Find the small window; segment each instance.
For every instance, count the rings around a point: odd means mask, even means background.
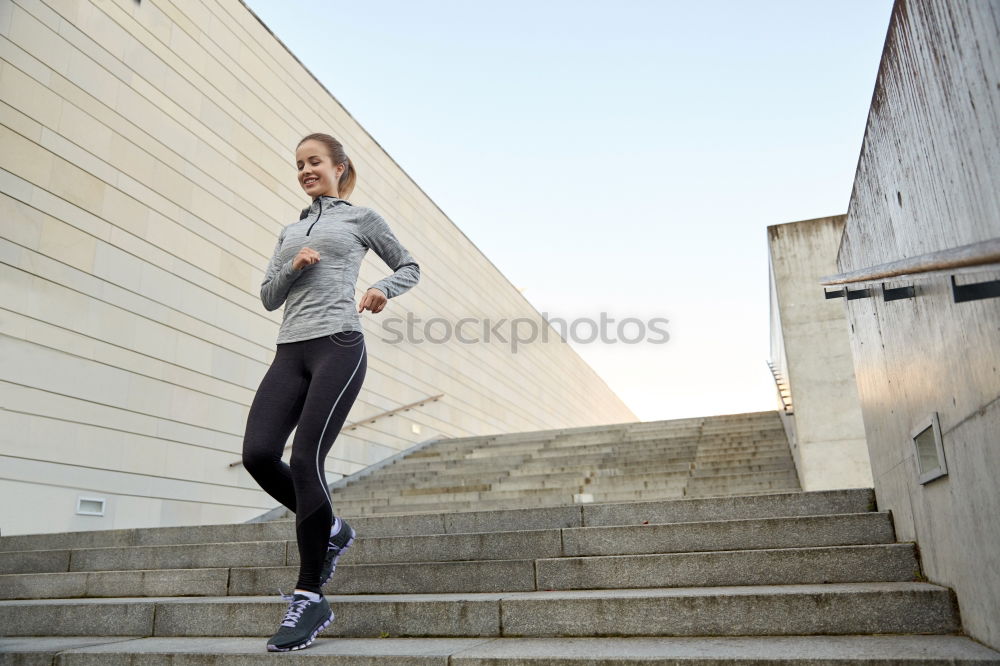
[[[105,499],[101,498],[96,498],[78,497],[78,503],[76,511],[77,515],[89,515],[104,516]]]
[[[912,432],[911,437],[913,442],[918,468],[918,480],[921,485],[940,477],[947,475],[947,471],[942,442],[938,413],[934,411],[927,420]]]

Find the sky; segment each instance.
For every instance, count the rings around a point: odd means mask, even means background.
[[[566,320],[610,318],[667,319],[668,341],[648,328],[641,343],[568,342],[642,421],[777,409],[778,400],[770,370],[767,226],[846,213],[891,10],[892,0],[716,0],[523,1],[473,2],[452,0],[358,1],[243,0],[414,181],[541,314]],[[643,338],[637,323],[624,334]]]

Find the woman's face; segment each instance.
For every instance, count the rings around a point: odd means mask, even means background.
[[[338,182],[345,169],[344,165],[334,165],[325,145],[315,140],[310,139],[302,143],[296,150],[296,161],[298,172],[298,180],[304,191],[313,198],[324,195],[339,197]]]

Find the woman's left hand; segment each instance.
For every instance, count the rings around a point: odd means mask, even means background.
[[[363,312],[366,308],[375,313],[377,313],[384,309],[387,299],[386,295],[380,290],[376,288],[369,288],[366,292],[359,306],[358,313]]]

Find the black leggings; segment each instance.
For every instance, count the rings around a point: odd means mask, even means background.
[[[250,408],[244,437],[242,458],[244,467],[268,494],[295,513],[300,566],[296,588],[321,593],[320,575],[334,518],[333,507],[323,471],[325,458],[340,430],[361,388],[366,374],[367,358],[364,336],[360,331],[345,331],[322,337],[278,345],[274,360],[262,380]],[[288,465],[281,460],[288,436],[297,423],[297,428]]]

